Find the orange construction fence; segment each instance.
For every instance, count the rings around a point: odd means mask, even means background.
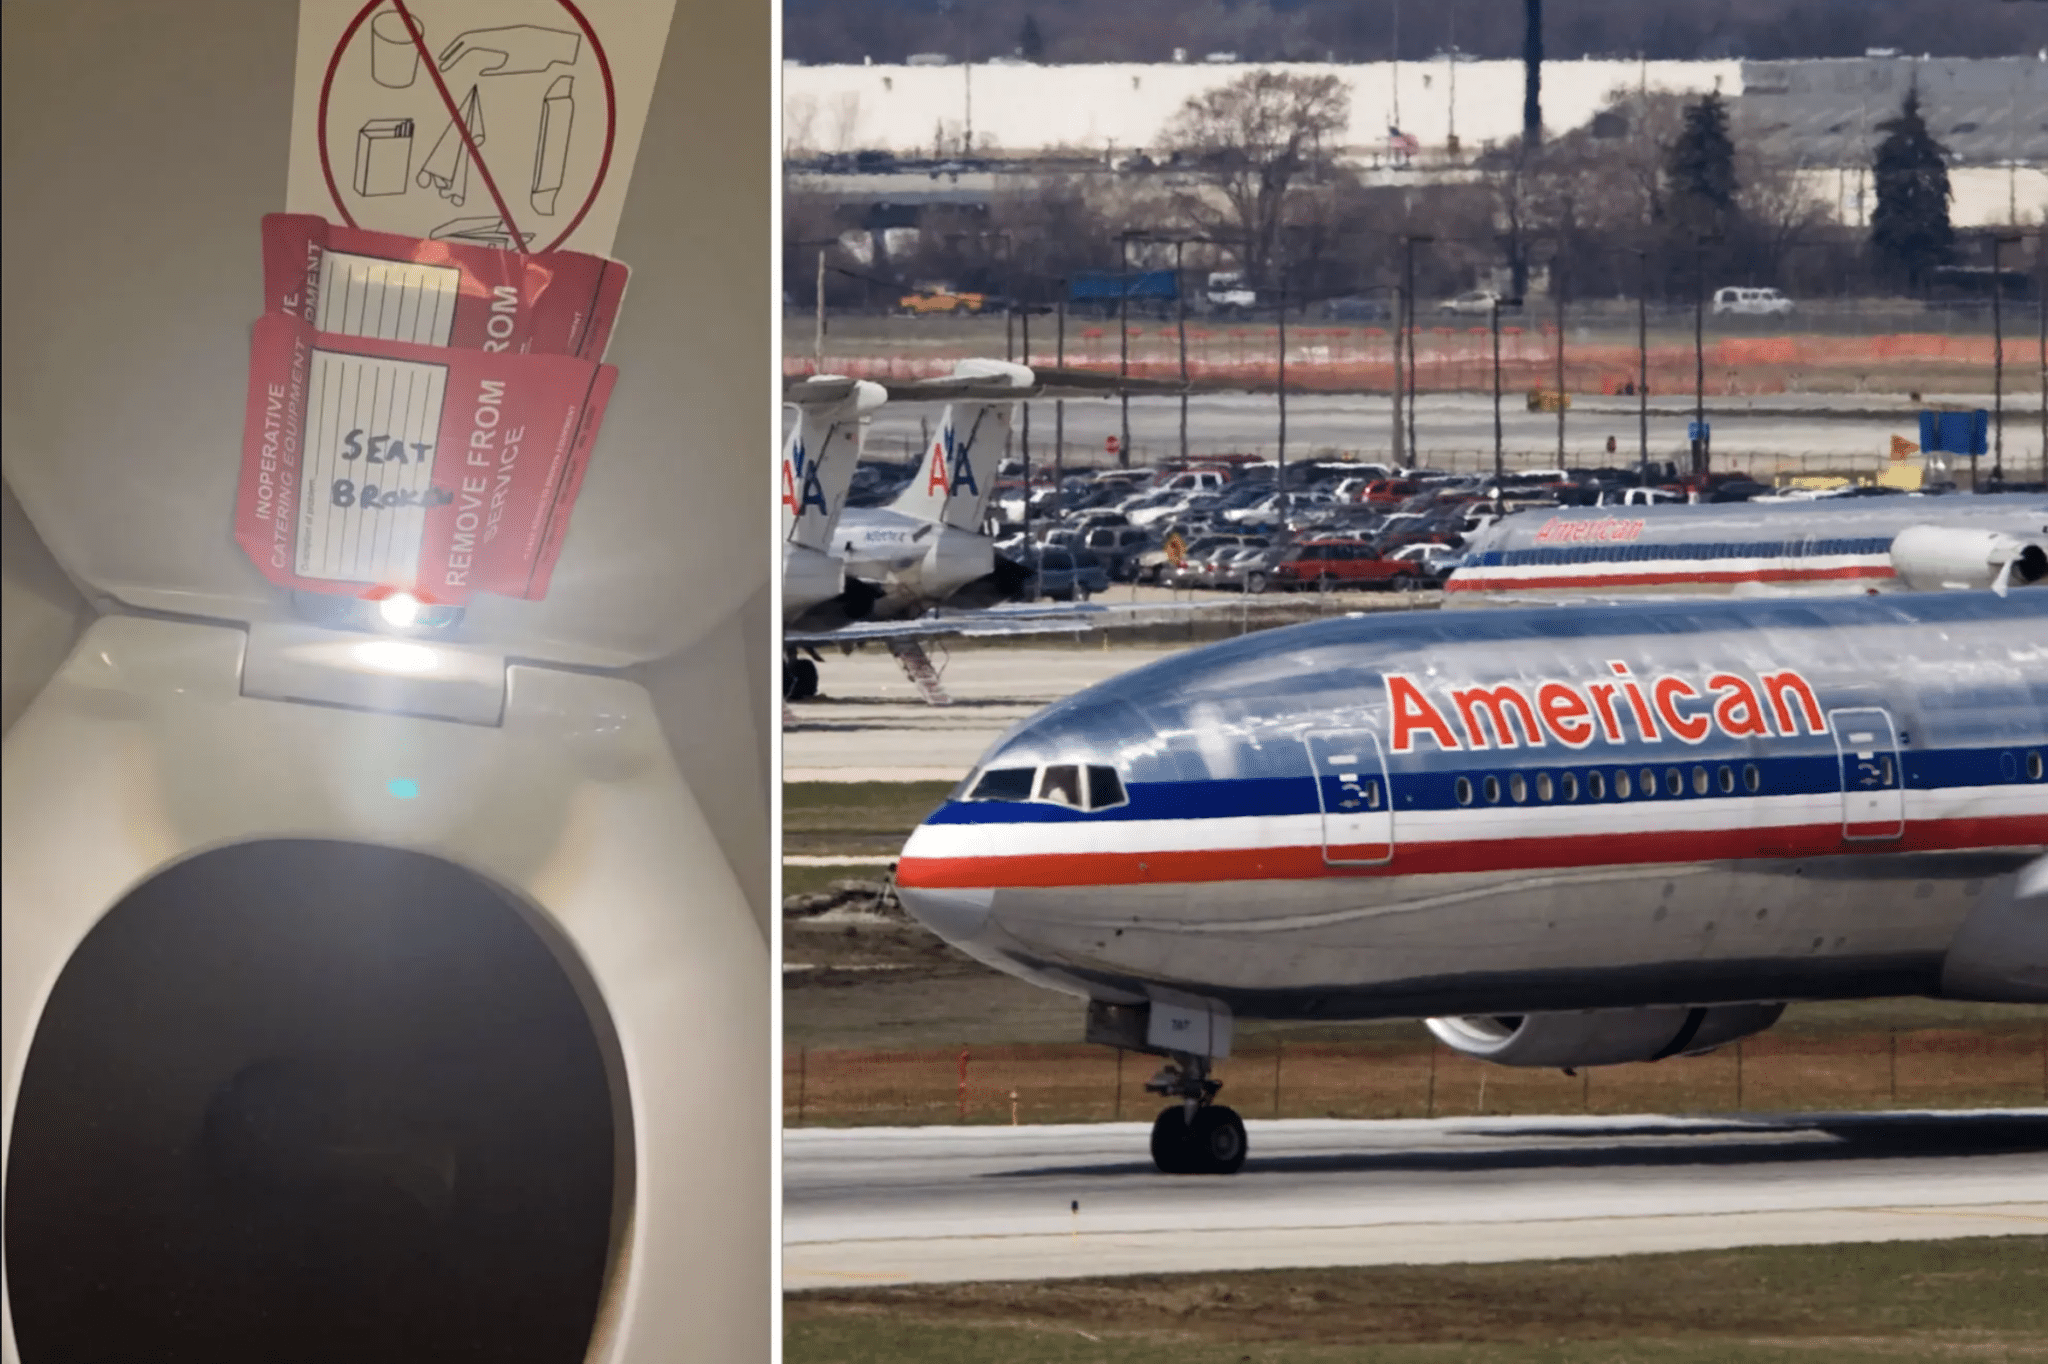
[[[1899,334],[1856,337],[1803,334],[1714,340],[1701,353],[1708,390],[1718,394],[1783,393],[1807,372],[1852,371],[1865,376],[1933,369],[1984,368],[1993,365],[1993,337]],[[1379,327],[1289,327],[1287,334],[1286,374],[1291,389],[1337,391],[1392,390],[1395,370],[1394,334]],[[1278,332],[1264,328],[1190,328],[1186,369],[1190,381],[1213,387],[1270,388],[1279,378]],[[1431,327],[1414,332],[1415,388],[1427,391],[1482,391],[1493,385],[1492,337],[1488,328]],[[950,348],[893,356],[785,357],[785,373],[830,372],[882,380],[908,380],[946,373],[971,350]],[[1564,357],[1565,387],[1570,391],[1616,393],[1637,380],[1641,358],[1633,344],[1567,344]],[[1503,328],[1500,366],[1504,390],[1514,392],[1557,383],[1556,332],[1548,327],[1533,331]],[[1174,328],[1133,328],[1129,332],[1128,374],[1150,380],[1176,380],[1182,371]],[[1651,392],[1692,392],[1697,362],[1692,346],[1661,341],[1647,349]],[[1066,367],[1115,374],[1125,364],[1115,335],[1090,327],[1068,341]],[[1035,345],[1028,362],[1047,367],[1054,359],[1048,350]],[[2008,341],[2007,360],[2016,366],[2024,360],[2020,343]]]
[[[1495,1066],[1426,1042],[1268,1042],[1245,1047],[1219,1066],[1223,1100],[1247,1116],[1373,1118],[1628,1112],[1750,1112],[2036,1105],[2048,1099],[2048,1023],[1971,1029],[1888,1030],[1829,1036],[1766,1033],[1703,1055],[1638,1065],[1581,1069],[1577,1075]],[[1143,1089],[1159,1058],[1093,1046],[1034,1045],[915,1050],[785,1049],[783,1084],[784,1122],[794,1125],[992,1124],[1150,1119],[1162,1103]]]

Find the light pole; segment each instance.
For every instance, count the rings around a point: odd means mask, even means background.
[[[1496,516],[1503,514],[1504,476],[1504,441],[1502,411],[1502,381],[1500,365],[1500,313],[1504,301],[1497,295],[1493,295],[1490,312],[1493,373],[1493,427],[1494,431],[1495,511]]]
[[[1064,486],[1064,398],[1057,398],[1055,402],[1055,485],[1053,501],[1053,513],[1056,518],[1063,512]],[[1059,292],[1056,302],[1056,344],[1055,369],[1064,369],[1065,304],[1067,291],[1067,280],[1058,280]]]
[[[1995,483],[2003,482],[2002,329],[2002,306],[2003,280],[2001,256],[2003,245],[2020,241],[2019,233],[1993,233],[1992,238],[1992,289],[1994,332],[1993,366],[1994,370],[1994,411],[1993,420],[1994,442],[1994,462],[1992,478]]]
[[[1637,387],[1639,402],[1639,484],[1647,488],[1649,479],[1647,399],[1647,250],[1638,248],[1635,253],[1638,258],[1638,348],[1639,369]]]
[[[1554,252],[1550,262],[1550,286],[1554,303],[1556,344],[1555,367],[1555,392],[1557,423],[1557,462],[1560,469],[1566,467],[1566,409],[1564,349],[1565,343],[1565,299],[1559,253]]]
[[[1433,241],[1432,235],[1412,234],[1404,237],[1405,250],[1403,299],[1407,314],[1406,325],[1402,328],[1407,349],[1407,383],[1406,396],[1407,452],[1411,465],[1420,459],[1415,435],[1416,375],[1414,337],[1416,316],[1414,276],[1414,247],[1418,244],[1427,244]],[[1397,337],[1397,345],[1403,340]]]
[[[1179,453],[1184,466],[1188,459],[1188,370],[1183,251],[1187,238],[1175,238],[1175,297],[1181,391],[1179,397]]]
[[[1131,440],[1130,436],[1128,378],[1129,353],[1128,309],[1130,281],[1129,262],[1129,247],[1132,240],[1142,233],[1127,228],[1119,237],[1120,251],[1120,287],[1118,305],[1120,341],[1119,390],[1121,422],[1118,456],[1119,467],[1129,468]]]
[[[1707,472],[1710,455],[1709,444],[1710,438],[1704,414],[1704,357],[1703,353],[1704,283],[1704,254],[1709,238],[1701,237],[1695,240],[1695,366],[1696,370],[1695,437],[1692,443],[1692,473],[1696,481],[1703,481]]]

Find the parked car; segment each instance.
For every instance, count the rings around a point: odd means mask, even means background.
[[[1280,558],[1271,571],[1269,584],[1254,585],[1248,578],[1245,590],[1257,592],[1268,586],[1289,588],[1382,585],[1399,590],[1413,590],[1427,585],[1421,565],[1414,561],[1381,556],[1370,543],[1354,539],[1319,539],[1299,542]]]
[[[1210,586],[1221,589],[1233,589],[1246,592],[1265,591],[1269,585],[1273,568],[1292,546],[1263,545],[1240,549],[1221,561],[1212,576]]]
[[[1784,315],[1793,309],[1793,302],[1774,288],[1727,287],[1717,290],[1713,298],[1712,310],[1716,314],[1727,314],[1761,316]]]
[[[1066,601],[1080,601],[1109,588],[1109,579],[1100,561],[1089,551],[1060,548],[1046,548],[1038,551],[1027,551],[1026,564],[1032,571],[1026,582],[1026,595],[1033,599],[1045,597]]]
[[[1463,551],[1445,544],[1430,542],[1409,543],[1393,551],[1387,556],[1392,559],[1414,562],[1428,581],[1440,585],[1462,559]]]
[[[1086,532],[1085,548],[1099,559],[1110,579],[1114,581],[1130,580],[1136,575],[1139,557],[1160,542],[1146,529],[1127,527],[1101,527]]]
[[[1437,307],[1438,313],[1472,316],[1489,316],[1498,305],[1504,311],[1512,310],[1515,305],[1509,303],[1504,297],[1492,290],[1475,289],[1442,301]]]

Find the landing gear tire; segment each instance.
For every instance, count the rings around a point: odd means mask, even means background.
[[[1243,1166],[1248,1152],[1248,1140],[1243,1122],[1233,1109],[1218,1105],[1199,1108],[1191,1125],[1186,1119],[1184,1104],[1163,1109],[1154,1123],[1150,1146],[1156,1167],[1163,1173],[1224,1175],[1236,1173]]]
[[[818,695],[819,675],[817,664],[809,659],[799,658],[785,663],[783,675],[784,700],[795,701],[810,699]]]
[[[1198,1173],[1226,1175],[1236,1173],[1244,1164],[1248,1151],[1248,1140],[1243,1122],[1235,1111],[1225,1106],[1210,1106],[1198,1110],[1189,1133]]]
[[[1262,594],[1267,591],[1269,584],[1268,576],[1264,573],[1255,571],[1247,575],[1245,582],[1245,591],[1249,594]]]

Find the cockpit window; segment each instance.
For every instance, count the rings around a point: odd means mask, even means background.
[[[1128,795],[1114,766],[1103,765],[1055,764],[1043,767],[996,768],[985,771],[972,783],[964,799],[972,801],[1040,802],[1080,810],[1101,810],[1128,803]]]
[[[1081,787],[1081,769],[1074,765],[1053,765],[1044,769],[1038,792],[1038,800],[1078,808],[1085,808],[1084,797]]]
[[[985,772],[968,798],[972,800],[1001,801],[1026,801],[1031,800],[1037,769],[1030,767],[991,769]]]

